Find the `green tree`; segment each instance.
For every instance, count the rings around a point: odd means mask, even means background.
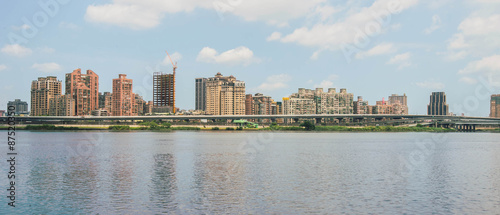
[[[168,129],[169,128],[171,127],[171,123],[165,122],[163,123],[162,124],[163,127]]]
[[[299,125],[302,127],[304,127],[304,129],[308,131],[315,130],[315,126],[312,122],[308,121],[305,121]]]

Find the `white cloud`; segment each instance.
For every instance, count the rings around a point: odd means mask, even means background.
[[[6,67],[8,66],[6,66],[2,64],[0,64],[0,71],[2,71],[8,68]]]
[[[468,77],[463,77],[458,81],[471,85],[476,84],[479,82],[476,79]]]
[[[500,49],[500,27],[500,14],[496,14],[489,16],[480,16],[472,15],[461,22],[458,27],[459,32],[453,35],[453,37],[448,40],[448,47],[449,55],[458,56],[449,58],[457,60],[462,59],[469,55],[478,56],[482,56],[497,53],[498,49]]]
[[[334,84],[333,81],[338,79],[339,77],[339,76],[335,74],[330,74],[326,79],[322,80],[319,84],[316,84],[312,87],[315,88],[325,88],[323,89],[333,88]]]
[[[317,6],[313,14],[314,15],[319,16],[320,20],[323,21],[324,21],[332,17],[332,15],[342,10],[338,9],[329,5],[324,5],[322,6]]]
[[[296,43],[303,46],[314,47],[321,49],[335,50],[340,49],[343,44],[354,44],[359,48],[363,48],[367,44],[363,44],[366,40],[361,39],[367,37],[374,36],[381,32],[383,28],[387,28],[390,23],[386,20],[391,20],[386,16],[393,16],[389,9],[393,3],[399,3],[397,12],[400,12],[409,8],[417,4],[418,0],[397,1],[385,0],[377,0],[369,7],[357,9],[353,9],[348,13],[349,15],[345,19],[341,19],[334,23],[328,22],[322,23],[318,23],[311,27],[304,27],[296,29],[291,33],[281,38],[280,41],[286,43]],[[381,14],[384,16],[374,16],[374,14]],[[383,19],[377,19],[376,17],[381,18]],[[375,30],[380,28],[380,31]]]
[[[24,24],[20,26],[12,26],[12,29],[15,30],[25,30],[30,28],[32,27],[26,24]]]
[[[398,68],[398,69],[402,69],[403,68],[411,65],[411,61],[410,60],[411,55],[409,52],[405,52],[407,53],[400,54],[393,57],[385,64],[389,64],[394,65],[392,64],[399,65]]]
[[[463,69],[458,72],[460,74],[472,74],[476,73],[483,74],[500,74],[500,55],[494,55],[489,57],[485,57],[480,60],[475,61],[471,62]]]
[[[424,30],[425,35],[426,34],[430,34],[436,30],[442,27],[442,23],[441,19],[438,15],[434,15],[432,18],[432,23],[430,27]]]
[[[53,63],[44,63],[40,64],[36,63],[32,65],[32,68],[37,70],[41,72],[48,73],[60,71],[62,70],[62,68],[59,64],[55,63],[51,62]]]
[[[272,75],[266,78],[266,81],[253,90],[259,92],[268,92],[280,89],[286,88],[288,87],[287,83],[292,80],[291,79],[290,75],[286,74],[280,74],[276,75]]]
[[[441,90],[445,88],[445,85],[443,83],[432,80],[426,80],[428,81],[420,82],[416,83],[416,85],[422,88],[434,90]]]
[[[158,26],[166,13],[190,12],[197,8],[211,9],[222,18],[227,14],[238,16],[248,21],[263,21],[272,25],[283,26],[287,26],[288,21],[294,19],[304,16],[314,11],[318,5],[325,2],[325,0],[313,0],[309,1],[293,0],[279,0],[269,1],[265,0],[243,1],[235,1],[217,0],[213,1],[199,0],[171,0],[167,1],[159,0],[113,0],[111,4],[93,5],[88,6],[85,16],[86,20],[91,22],[111,24],[134,29],[146,29]],[[318,10],[323,14],[331,13],[331,9],[327,7]]]
[[[361,59],[367,57],[392,53],[396,51],[396,49],[392,43],[384,43],[379,45],[378,45],[369,50],[362,52],[360,52],[356,54],[356,58]]]
[[[463,76],[459,81],[470,84],[476,84],[472,82],[474,81],[477,83],[478,80],[484,80],[489,86],[493,86],[500,87],[500,82],[496,80],[500,80],[500,55],[494,55],[487,57],[483,57],[482,59],[471,62],[467,64],[465,68],[459,70],[458,74]],[[470,76],[475,77],[470,79]]]
[[[277,40],[281,38],[281,33],[279,32],[274,32],[265,40],[270,41],[272,41]]]
[[[314,85],[314,88],[322,88],[326,89],[329,88],[333,88],[333,86],[334,86],[332,81],[328,80],[324,80],[319,84]]]
[[[180,53],[176,52],[175,52],[169,56],[171,57],[173,62],[174,62],[174,64],[178,61],[180,61],[182,59],[182,55]],[[166,55],[162,62],[162,64],[167,65],[172,65],[172,63],[169,58],[168,55]]]
[[[22,46],[18,44],[12,44],[10,45],[5,45],[1,50],[1,52],[9,55],[19,57],[23,57],[31,54],[32,52],[32,50],[26,47]]]
[[[85,19],[90,22],[111,24],[116,25],[123,27],[128,27],[135,30],[152,28],[157,26],[160,22],[160,20],[163,16],[163,14],[155,9],[149,8],[144,7],[138,4],[107,4],[105,5],[99,5],[101,6],[92,5],[88,6],[85,16]]]
[[[204,47],[199,53],[197,57],[197,61],[201,62],[214,63],[232,65],[248,65],[252,63],[259,62],[260,60],[254,56],[252,51],[248,48],[244,46],[239,47],[226,51],[220,54],[214,49],[209,47]]]
[[[80,28],[79,26],[73,23],[69,22],[60,22],[59,24],[59,28],[61,28],[73,30],[79,30]]]
[[[288,21],[305,16],[313,12],[318,6],[327,0],[311,0],[307,1],[297,0],[275,0],[271,1],[265,0],[241,1],[233,1],[236,2],[234,6],[230,5],[231,1],[222,1],[218,0],[218,2],[227,2],[229,6],[227,12],[240,17],[248,21],[263,21],[271,25],[275,25],[281,27],[288,26]],[[323,14],[327,14],[329,9],[323,9]]]

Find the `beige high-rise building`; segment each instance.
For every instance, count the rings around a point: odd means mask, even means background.
[[[389,96],[389,104],[394,106],[394,110],[396,110],[391,114],[408,115],[409,112],[407,102],[407,98],[406,94],[401,95],[395,94],[391,94],[393,95]]]
[[[284,97],[283,104],[283,114],[287,115],[294,114],[353,114],[353,93],[347,93],[347,89],[340,89],[340,92],[336,92],[336,88],[329,88],[327,92],[323,92],[323,88],[316,88],[316,90],[307,89],[303,88],[299,88],[298,93],[295,93],[286,99]]]
[[[135,103],[135,95],[132,91],[132,79],[127,79],[125,74],[119,74],[119,78],[113,80],[112,104],[112,116],[134,116],[133,108]]]
[[[31,116],[41,116],[50,114],[50,100],[54,98],[57,95],[61,95],[62,82],[54,76],[50,76],[46,77],[39,77],[38,80],[32,82],[31,89]]]
[[[208,78],[206,81],[206,114],[213,115],[245,115],[245,82],[237,80],[234,76],[224,76],[220,73],[216,73],[215,77]]]
[[[74,116],[75,114],[75,100],[69,95],[55,95],[54,98],[50,99],[50,106],[49,115],[54,116]]]

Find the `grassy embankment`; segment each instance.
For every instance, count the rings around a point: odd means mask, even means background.
[[[117,131],[140,130],[165,131],[180,130],[200,130],[200,128],[198,127],[172,127],[170,123],[163,123],[159,124],[155,122],[144,122],[139,124],[142,127],[131,127],[127,125],[121,125],[109,126],[108,130]]]
[[[309,122],[305,122],[298,126],[279,126],[278,124],[274,123],[265,128],[253,128],[231,127],[226,127],[225,129],[221,129],[218,127],[209,127],[205,128],[195,127],[172,127],[170,123],[163,123],[159,124],[155,122],[144,122],[139,124],[141,127],[133,127],[126,125],[115,125],[107,127],[75,127],[48,125],[47,124],[41,125],[28,125],[24,127],[18,127],[19,130],[52,131],[77,130],[100,130],[123,131],[138,131],[142,130],[155,131],[193,130],[234,131],[232,130],[275,131],[314,131],[337,132],[454,132],[457,130],[453,129],[435,128],[419,126],[415,127],[404,127],[382,126],[351,127],[343,126],[316,126]],[[500,129],[490,130],[493,132],[500,132]],[[4,126],[0,128],[5,130],[8,128]]]

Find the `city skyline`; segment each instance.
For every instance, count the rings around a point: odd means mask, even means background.
[[[36,2],[10,2],[1,9],[2,15],[0,46],[0,68],[2,92],[0,103],[4,104],[15,99],[30,101],[30,92],[25,86],[38,77],[53,76],[61,78],[75,68],[91,69],[100,75],[101,82],[99,92],[112,92],[111,80],[122,73],[135,80],[134,91],[148,101],[152,100],[152,72],[170,72],[173,68],[163,51],[168,50],[178,65],[176,91],[176,106],[185,109],[194,109],[195,78],[212,76],[218,72],[228,75],[233,75],[246,82],[247,94],[263,93],[278,101],[300,88],[346,88],[356,96],[361,96],[372,104],[393,93],[406,93],[411,114],[426,114],[429,95],[433,92],[445,92],[451,113],[489,117],[490,95],[500,93],[497,83],[488,83],[488,77],[497,78],[499,69],[498,36],[500,30],[488,28],[500,24],[499,4],[494,1],[440,1],[431,3],[420,1],[404,1],[398,13],[393,13],[378,35],[369,37],[365,46],[355,46],[354,41],[342,39],[357,35],[334,31],[335,38],[328,31],[349,24],[365,32],[367,24],[378,20],[370,15],[365,18],[361,12],[386,11],[389,1],[379,0],[374,3],[360,3],[333,1],[312,1],[301,4],[301,8],[295,8],[293,2],[260,4],[271,9],[259,12],[246,2],[236,5],[230,5],[233,10],[217,11],[212,4],[190,3],[183,5],[172,2],[155,4],[149,1],[116,1],[92,4],[72,1],[65,4],[58,3],[58,9],[47,12]],[[149,11],[155,7],[159,8],[150,19],[135,20],[106,11],[130,5],[145,9],[137,12]],[[340,47],[344,43],[360,50],[351,55],[345,55]],[[34,15],[47,14],[47,24],[33,21]],[[111,16],[98,18],[100,13],[107,13]],[[280,15],[283,10],[292,12],[287,15]],[[38,30],[27,37],[23,33]],[[16,34],[21,39],[11,43]],[[170,10],[165,5],[178,9]]]

